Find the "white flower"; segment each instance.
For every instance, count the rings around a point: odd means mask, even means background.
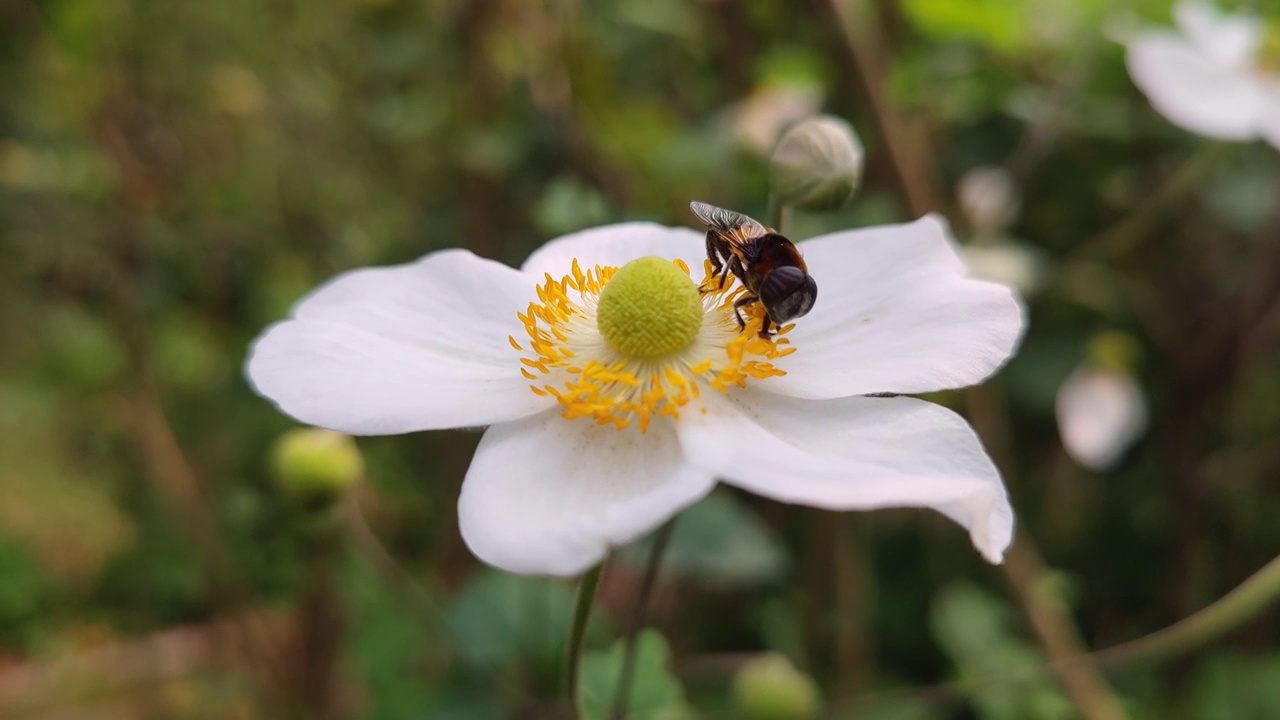
[[[1151,30],[1140,32],[1128,42],[1127,62],[1131,78],[1165,117],[1187,130],[1211,138],[1243,141],[1260,137],[1280,149],[1280,69],[1264,67],[1263,49],[1264,29],[1261,20],[1251,13],[1219,14],[1212,6],[1191,0],[1182,0],[1173,11],[1179,31]]]
[[[1102,471],[1115,467],[1128,449],[1147,431],[1148,412],[1144,394],[1131,374],[1123,370],[1085,364],[1076,370],[1060,388],[1056,400],[1056,411],[1061,439],[1068,455],[1081,465],[1093,470]]]
[[[254,343],[245,370],[255,389],[302,422],[360,435],[488,425],[464,481],[459,506],[461,534],[474,553],[490,564],[515,573],[573,575],[598,563],[610,548],[638,538],[705,495],[718,479],[776,500],[838,510],[930,506],[964,526],[985,558],[997,563],[1011,539],[1014,518],[998,474],[967,422],[945,408],[911,397],[867,397],[874,393],[918,393],[973,384],[990,375],[1008,358],[1021,336],[1022,307],[1009,289],[968,278],[941,221],[931,216],[914,223],[837,233],[799,243],[820,292],[813,310],[770,340],[757,336],[762,314],[757,304],[747,306],[747,330],[739,331],[730,306],[741,290],[700,293],[684,267],[703,268],[704,234],[637,222],[597,228],[555,239],[532,254],[519,270],[456,249],[432,253],[412,264],[350,271],[318,288]]]
[[[1121,331],[1111,330],[1097,334],[1089,343],[1085,360],[1059,389],[1056,401],[1056,411],[1061,439],[1068,455],[1082,465],[1094,470],[1103,471],[1115,466],[1131,446],[1145,433],[1148,423],[1148,411],[1145,396],[1133,373],[1142,355],[1141,345],[1135,338]]]

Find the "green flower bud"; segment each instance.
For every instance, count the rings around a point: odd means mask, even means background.
[[[816,684],[812,678],[798,670],[785,656],[775,653],[761,655],[745,664],[739,671],[733,681],[733,699],[736,707],[745,720],[802,720],[815,717],[820,707],[820,694]]]
[[[362,458],[353,439],[337,432],[315,428],[291,430],[280,437],[273,447],[270,464],[273,477],[286,494],[303,503],[332,500],[358,481],[363,474]]]
[[[1130,335],[1121,331],[1110,330],[1101,333],[1094,337],[1089,344],[1087,351],[1088,361],[1097,367],[1120,372],[1131,373],[1136,369],[1142,358],[1142,349],[1140,343]]]
[[[850,199],[859,185],[865,153],[861,142],[851,126],[843,120],[834,116],[822,115],[805,120],[791,127],[780,139],[770,161],[770,185],[775,200],[780,204],[806,210],[828,210],[838,208]]]

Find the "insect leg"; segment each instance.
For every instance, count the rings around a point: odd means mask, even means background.
[[[723,264],[720,258],[720,250],[717,242],[718,238],[714,231],[709,231],[706,236],[706,240],[705,245],[708,258],[712,264],[712,275],[720,274]]]
[[[740,329],[745,328],[745,322],[740,313],[740,308],[753,302],[758,301],[758,298],[749,294],[745,294],[735,301],[733,305],[734,315]]]
[[[772,335],[769,329],[772,321],[768,315],[766,314],[763,319],[761,329],[758,333],[760,338],[769,339]]]

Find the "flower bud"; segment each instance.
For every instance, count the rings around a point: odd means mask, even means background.
[[[976,238],[983,239],[994,239],[1006,231],[1016,218],[1020,208],[1020,198],[1013,179],[1005,169],[991,166],[985,166],[970,170],[961,177],[957,187],[957,198],[959,207]]]
[[[863,146],[852,127],[842,119],[827,115],[820,115],[803,121],[791,127],[780,139],[770,160],[770,185],[775,200],[782,205],[807,210],[828,210],[838,208],[851,198],[860,183],[864,154]]]
[[[362,458],[353,438],[333,431],[315,428],[290,430],[277,440],[272,450],[271,469],[274,478],[284,492],[292,498],[304,503],[332,500],[357,481],[363,474]]]
[[[1142,358],[1142,349],[1138,341],[1130,335],[1121,331],[1110,330],[1098,334],[1090,342],[1087,350],[1088,360],[1094,366],[1114,371],[1131,372],[1135,370]]]
[[[796,669],[785,656],[775,653],[761,655],[745,664],[738,672],[733,683],[733,701],[742,718],[749,720],[800,720],[815,717],[819,709],[820,699],[818,687],[812,678]]]

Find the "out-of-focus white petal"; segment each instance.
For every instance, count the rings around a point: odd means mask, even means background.
[[[1148,421],[1148,410],[1142,390],[1130,374],[1121,371],[1085,366],[1073,373],[1059,390],[1056,401],[1056,413],[1062,442],[1069,455],[1080,464],[1093,470],[1105,470],[1114,466],[1133,443],[1144,434]]]
[[[695,282],[701,281],[703,264],[706,254],[704,233],[685,228],[674,228],[646,222],[630,222],[589,229],[563,236],[547,243],[531,254],[520,269],[540,280],[547,272],[557,279],[569,273],[573,260],[577,259],[584,271],[596,265],[620,267],[630,260],[646,256],[657,256],[668,260],[681,259],[689,266]]]
[[[797,351],[775,363],[789,374],[764,381],[771,392],[809,398],[830,398],[882,392],[914,393],[965,386],[980,382],[1005,363],[1022,335],[1023,319],[1022,307],[1009,288],[969,278],[941,220],[933,215],[914,222],[831,234],[802,242],[799,246],[819,289],[816,304],[808,315],[798,319],[788,337]]]
[[[1260,120],[1259,130],[1263,138],[1276,149],[1280,150],[1280,75],[1272,78],[1264,79],[1264,107]]]
[[[973,431],[961,417],[943,407],[912,398],[848,398],[812,401],[747,391],[730,397],[715,395],[707,398],[709,412],[682,417],[677,427],[688,458],[726,482],[776,500],[835,510],[864,510],[895,507],[927,507],[939,510],[968,529],[974,545],[990,562],[999,562],[1013,535],[1013,514],[999,475]]]
[[[549,407],[556,401],[533,394],[520,371],[519,353],[509,345],[508,336],[526,334],[515,313],[523,311],[534,294],[535,281],[519,271],[461,250],[435,252],[411,264],[358,270],[339,275],[310,294],[294,308],[292,318],[273,325],[252,345],[245,372],[255,389],[301,422],[358,435],[393,434],[420,430],[483,425],[523,417]]]
[[[974,277],[1012,287],[1026,297],[1038,292],[1044,284],[1047,272],[1048,260],[1044,253],[1033,247],[1012,241],[1006,240],[987,245],[965,245],[961,250],[966,263]]]
[[[982,166],[970,170],[961,177],[957,184],[956,193],[959,206],[974,235],[984,238],[995,238],[1004,233],[1017,218],[1021,203],[1019,190],[1012,175],[1000,166]]]
[[[781,133],[790,125],[819,111],[822,104],[822,89],[814,83],[781,83],[763,86],[757,89],[730,109],[728,126],[733,135],[746,149],[760,156],[768,156],[776,144]]]
[[[1228,140],[1248,140],[1257,136],[1263,101],[1260,83],[1250,73],[1216,64],[1183,37],[1167,32],[1141,32],[1129,45],[1126,58],[1130,76],[1160,113],[1182,128],[1207,137]]]
[[[1244,70],[1250,66],[1260,47],[1263,35],[1263,27],[1260,18],[1249,13],[1223,14],[1210,4],[1196,0],[1183,0],[1174,7],[1174,18],[1178,26],[1188,37],[1199,52],[1221,67]]]
[[[483,437],[465,479],[459,503],[460,532],[473,553],[491,565],[514,573],[568,576],[578,574],[599,562],[610,548],[633,541],[701,498],[714,486],[713,474],[685,462],[671,422],[654,422],[644,435],[631,428],[622,431],[597,425],[587,419],[565,420],[557,410],[489,428]]]

